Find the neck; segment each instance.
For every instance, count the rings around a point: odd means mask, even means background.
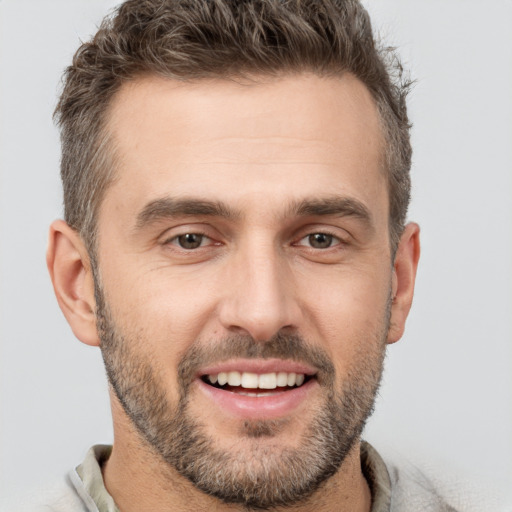
[[[136,512],[142,510],[150,510],[157,512],[172,510],[178,512],[193,511],[226,512],[248,512],[248,508],[243,505],[226,504],[216,498],[204,493],[170,467],[142,441],[127,418],[114,415],[117,419],[114,426],[115,438],[112,454],[103,469],[105,485],[121,512]],[[359,440],[349,453],[337,473],[327,480],[318,491],[302,502],[289,507],[272,509],[276,512],[369,512],[371,505],[371,495],[369,487],[361,471],[360,454],[360,445]]]

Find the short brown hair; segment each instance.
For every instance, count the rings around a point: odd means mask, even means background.
[[[63,183],[65,220],[80,233],[90,252],[94,256],[97,213],[106,189],[114,176],[114,152],[105,129],[108,106],[123,83],[143,75],[152,74],[180,81],[225,77],[271,75],[302,72],[339,76],[344,73],[352,73],[366,85],[375,100],[381,118],[386,144],[384,153],[389,192],[391,246],[395,249],[404,226],[410,195],[411,148],[405,98],[410,83],[403,80],[399,62],[390,49],[379,49],[374,39],[368,14],[357,0],[128,0],[104,20],[93,39],[81,45],[65,73],[63,90],[54,115],[61,129],[62,150],[61,173]]]

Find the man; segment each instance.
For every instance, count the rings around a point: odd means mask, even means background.
[[[101,347],[110,384],[114,432],[114,447],[96,446],[71,475],[62,496],[52,505],[55,510],[278,510],[353,511],[450,510],[426,481],[403,481],[360,436],[378,389],[387,344],[400,340],[411,303],[419,254],[419,227],[405,222],[409,195],[410,143],[405,103],[406,85],[392,81],[387,56],[376,48],[366,12],[356,1],[129,1],[122,5],[78,51],[68,71],[56,115],[62,130],[62,172],[66,219],[51,226],[47,260],[58,302],[76,336],[84,343]]]

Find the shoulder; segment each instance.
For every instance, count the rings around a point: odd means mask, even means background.
[[[108,493],[104,485],[101,468],[103,463],[110,455],[112,449],[111,445],[96,445],[89,449],[83,462],[73,470],[62,480],[26,494],[19,499],[11,499],[7,502],[3,501],[0,505],[1,512],[96,512],[100,509],[109,512],[119,512],[112,498]]]
[[[421,471],[417,468],[409,464],[401,463],[392,463],[386,462],[391,482],[391,512],[405,512],[409,510],[421,510],[425,512],[457,512],[458,510],[450,502],[444,494],[441,488]]]
[[[471,481],[463,476],[455,475],[449,475],[446,471],[439,468],[425,467],[420,468],[406,461],[385,461],[391,481],[391,512],[407,512],[411,510],[421,510],[425,512],[481,512],[485,510],[496,512],[512,512],[512,504],[509,498],[502,490],[494,488],[487,484]]]
[[[91,512],[91,508],[87,508],[84,502],[77,493],[76,489],[71,480],[71,476],[67,476],[65,479],[53,483],[42,488],[35,489],[15,498],[11,498],[8,502],[2,503],[1,512]]]

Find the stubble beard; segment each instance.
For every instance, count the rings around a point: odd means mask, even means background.
[[[322,484],[338,471],[346,457],[359,439],[367,419],[371,415],[381,378],[385,351],[385,339],[389,324],[389,307],[380,329],[371,344],[372,350],[363,354],[343,381],[341,389],[336,389],[334,366],[322,349],[308,345],[300,336],[279,334],[264,344],[255,342],[249,337],[239,336],[216,343],[214,349],[195,343],[182,358],[178,367],[178,382],[180,397],[177,404],[169,403],[166,391],[159,378],[158,364],[143,353],[133,354],[133,346],[142,344],[122,335],[114,322],[99,286],[96,286],[97,321],[102,353],[109,381],[126,414],[138,431],[144,443],[170,467],[189,480],[197,489],[226,503],[240,504],[249,509],[260,510],[290,506],[304,501],[318,490]],[[283,447],[282,441],[271,442],[287,427],[287,420],[246,421],[240,428],[239,439],[247,441],[242,451],[238,446],[231,451],[218,448],[214,438],[206,433],[206,426],[190,413],[190,389],[197,369],[203,364],[229,357],[262,358],[273,357],[296,360],[313,365],[318,371],[317,377],[325,398],[310,414],[311,419],[295,448]]]

